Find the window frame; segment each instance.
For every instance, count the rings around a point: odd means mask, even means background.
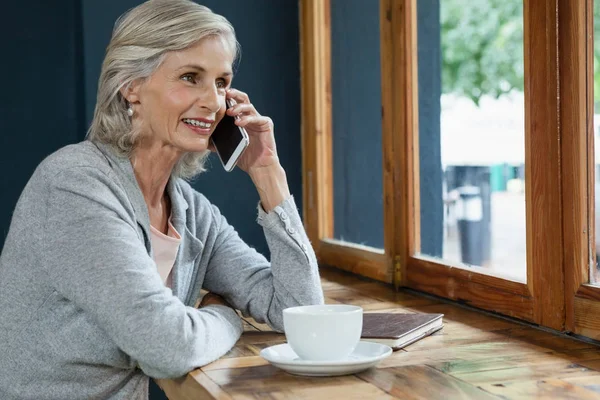
[[[384,250],[340,241],[334,239],[332,132],[331,85],[331,45],[330,0],[303,0],[299,2],[300,10],[300,41],[302,130],[303,189],[303,212],[307,234],[312,243],[320,263],[331,265],[354,273],[385,282],[393,282],[391,250],[386,241]],[[389,209],[384,206],[384,219],[393,218],[389,214]],[[385,238],[390,238],[391,228],[386,227]]]
[[[561,81],[560,99],[563,99],[560,109],[561,126],[564,133],[562,141],[563,209],[563,221],[564,237],[571,239],[564,242],[566,316],[565,331],[600,340],[600,286],[590,284],[592,279],[599,283],[600,276],[592,276],[595,264],[595,208],[594,199],[595,165],[593,121],[594,117],[593,62],[593,0],[558,0],[560,34],[559,41]]]
[[[525,174],[526,198],[527,284],[481,273],[478,269],[461,266],[418,254],[420,233],[419,220],[419,162],[416,0],[380,0],[381,69],[382,73],[382,127],[384,226],[384,250],[372,249],[333,240],[333,186],[331,102],[330,0],[300,0],[304,211],[306,228],[320,262],[401,287],[408,287],[562,331],[567,331],[598,339],[600,335],[600,319],[591,317],[600,314],[600,287],[589,285],[594,239],[593,165],[593,92],[587,89],[594,70],[591,63],[592,41],[587,34],[593,26],[592,0],[556,0],[541,2],[524,1],[525,123]]]

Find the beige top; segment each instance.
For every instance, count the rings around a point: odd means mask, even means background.
[[[172,288],[172,276],[171,271],[174,265],[181,240],[181,236],[180,235],[173,226],[169,217],[168,224],[168,231],[166,235],[161,232],[154,227],[150,225],[151,240],[154,260],[161,278],[167,287]]]

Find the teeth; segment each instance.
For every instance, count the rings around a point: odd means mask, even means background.
[[[211,124],[209,123],[204,122],[191,119],[183,119],[183,122],[191,125],[196,126],[203,128],[210,128]]]

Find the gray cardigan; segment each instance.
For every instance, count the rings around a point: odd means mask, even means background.
[[[86,141],[61,149],[43,161],[28,182],[17,204],[0,260],[0,399],[148,399],[148,377],[169,378],[181,376],[224,355],[237,341],[242,332],[241,320],[231,308],[217,305],[195,310],[201,288],[221,295],[244,315],[266,323],[280,332],[283,328],[282,309],[292,306],[324,303],[316,260],[292,197],[266,215],[259,205],[258,223],[262,225],[271,253],[271,263],[244,242],[215,206],[182,179],[170,179],[167,189],[172,205],[172,221],[182,240],[173,271],[173,289],[165,287],[153,262],[147,208],[128,159],[116,155],[106,146]]]

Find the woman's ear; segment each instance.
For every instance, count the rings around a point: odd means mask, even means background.
[[[139,96],[140,88],[142,81],[141,79],[137,79],[126,85],[120,89],[121,96],[131,104],[139,103]]]

